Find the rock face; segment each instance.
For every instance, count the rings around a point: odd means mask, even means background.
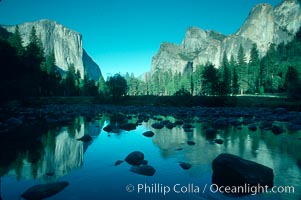
[[[245,22],[236,33],[226,36],[217,32],[209,30],[205,31],[199,28],[193,27],[187,28],[186,35],[181,45],[173,44],[165,42],[161,45],[159,51],[152,59],[151,74],[160,69],[164,71],[170,70],[174,73],[179,72],[183,73],[188,62],[193,62],[194,71],[197,65],[202,65],[209,62],[219,67],[223,57],[223,53],[226,52],[227,57],[230,61],[231,56],[237,57],[239,46],[242,45],[245,51],[247,60],[248,61],[252,44],[255,43],[261,56],[265,55],[271,43],[278,44],[282,42],[290,41],[298,30],[301,24],[301,11],[300,4],[295,0],[284,0],[281,4],[274,8],[268,4],[259,4],[253,8]]]
[[[248,183],[250,186],[258,186],[258,184],[264,187],[266,186],[271,187],[273,186],[273,181],[274,175],[272,169],[263,165],[250,161],[246,160],[234,155],[223,153],[225,154],[221,154],[216,158],[215,158],[212,164],[213,173],[212,178],[212,183],[221,186],[243,186]]]
[[[69,65],[74,64],[76,70],[80,70],[79,71],[83,79],[85,71],[87,72],[89,77],[97,81],[101,75],[99,67],[92,59],[83,48],[82,42],[82,38],[81,34],[65,27],[57,22],[49,20],[40,20],[35,22],[28,22],[18,25],[22,38],[23,42],[23,46],[28,45],[31,31],[33,26],[35,27],[37,35],[41,40],[44,48],[44,52],[47,54],[54,52],[56,61],[56,65],[63,71],[67,71]],[[14,32],[16,26],[1,26],[9,32]]]

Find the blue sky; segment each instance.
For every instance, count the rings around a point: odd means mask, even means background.
[[[199,27],[206,30],[211,29],[226,34],[230,34],[236,32],[243,23],[253,6],[259,3],[269,3],[276,7],[282,0],[167,0],[2,0],[0,3],[0,24],[11,25],[42,19],[49,19],[54,20],[70,28],[79,32],[83,35],[83,45],[87,52],[96,62],[100,67],[104,76],[117,73],[133,72],[137,76],[150,69],[152,56],[156,54],[162,42],[166,41],[180,44],[185,35],[186,29],[191,26]]]

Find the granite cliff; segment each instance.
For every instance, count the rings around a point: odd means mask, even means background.
[[[56,64],[61,70],[66,71],[70,64],[74,64],[76,70],[80,70],[79,71],[83,79],[85,71],[86,71],[91,79],[98,80],[102,75],[99,67],[92,59],[83,48],[82,39],[82,35],[77,32],[65,27],[57,22],[49,20],[41,20],[33,22],[28,22],[18,25],[22,38],[23,42],[23,46],[28,45],[31,31],[33,26],[35,27],[37,35],[41,40],[44,48],[44,52],[47,54],[53,51],[55,55]],[[16,26],[1,26],[9,32],[14,32]]]
[[[173,73],[178,72],[182,72],[188,62],[193,62],[194,71],[197,65],[205,64],[208,62],[213,63],[216,67],[220,66],[224,52],[226,52],[227,57],[229,60],[232,54],[236,59],[239,47],[241,44],[245,50],[247,61],[249,58],[252,44],[255,43],[261,56],[265,55],[269,47],[272,43],[277,44],[290,41],[298,30],[301,24],[301,10],[300,3],[296,0],[284,0],[283,2],[274,8],[268,4],[260,4],[255,6],[250,12],[248,17],[239,30],[235,33],[227,36],[217,32],[209,30],[205,31],[196,27],[191,27],[187,29],[185,37],[183,40],[181,45],[164,42],[161,45],[158,52],[152,59],[151,74],[160,69],[166,71],[170,69]]]

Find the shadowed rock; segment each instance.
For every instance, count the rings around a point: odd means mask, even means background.
[[[154,129],[162,129],[164,126],[164,124],[160,123],[155,123],[151,125]]]
[[[132,123],[127,123],[120,125],[120,129],[128,131],[135,130],[136,128],[136,124]]]
[[[127,157],[125,159],[126,162],[131,165],[140,165],[144,159],[144,154],[142,152],[138,151],[135,151],[127,155]]]
[[[249,124],[248,127],[248,129],[252,131],[256,131],[257,130],[257,126],[254,124]]]
[[[135,166],[131,167],[130,171],[134,172],[134,173],[146,176],[152,176],[154,175],[156,171],[152,166],[148,165],[143,165],[139,166]]]
[[[273,170],[270,168],[252,161],[246,160],[237,156],[229,154],[224,153],[219,155],[218,157],[213,160],[212,167],[213,170],[212,181],[213,184],[217,184],[219,186],[243,186],[248,183],[251,186],[258,186],[258,184],[264,187],[266,186],[271,187],[273,186],[273,181],[274,177]]]
[[[272,132],[276,135],[283,133],[285,130],[282,128],[278,126],[274,125],[273,124],[271,131],[272,129]]]
[[[79,140],[83,142],[88,142],[92,141],[92,137],[89,135],[85,135],[80,138],[76,140]]]
[[[171,129],[175,127],[175,124],[170,122],[165,125],[167,127],[165,128]]]
[[[187,144],[191,146],[197,144],[195,142],[191,141],[187,141]]]
[[[21,196],[26,199],[29,200],[41,200],[52,196],[60,192],[69,185],[69,183],[65,181],[61,181],[63,182],[59,182],[44,184],[36,185],[31,187],[24,192]]]
[[[176,120],[174,124],[176,125],[180,125],[184,124],[184,122],[179,120],[177,120],[177,122]]]
[[[192,165],[188,163],[183,162],[179,162],[179,166],[180,165],[182,169],[186,170],[190,169]]]
[[[153,137],[154,136],[154,132],[150,131],[147,131],[142,134],[146,137]]]
[[[218,144],[223,144],[225,142],[221,139],[215,139],[214,142]]]
[[[212,128],[207,128],[206,131],[207,136],[208,135],[212,135],[216,133],[216,129]]]
[[[107,132],[112,132],[112,130],[116,128],[116,127],[110,124],[103,128],[103,130]]]

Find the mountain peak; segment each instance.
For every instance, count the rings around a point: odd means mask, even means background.
[[[45,54],[48,54],[54,52],[56,65],[63,71],[67,71],[70,64],[73,64],[76,70],[80,72],[82,79],[84,76],[84,71],[96,73],[94,74],[87,74],[94,79],[98,79],[101,74],[98,65],[84,52],[82,44],[82,35],[79,33],[60,24],[55,21],[47,19],[42,19],[37,21],[31,22],[26,22],[18,25],[22,38],[23,42],[23,46],[27,46],[30,40],[30,36],[32,27],[35,27],[37,36],[40,37],[41,41],[43,45]],[[16,27],[17,26],[2,26],[9,32],[14,32]]]
[[[244,48],[247,60],[249,59],[252,46],[255,43],[259,52],[260,56],[264,56],[272,43],[277,44],[290,41],[298,30],[301,25],[301,12],[300,3],[296,0],[285,0],[274,9],[272,5],[264,3],[254,6],[247,18],[239,30],[234,34],[226,36],[220,33],[210,30],[204,31],[203,29],[195,27],[189,27],[186,31],[185,37],[182,42],[180,47],[164,49],[165,48],[160,48],[159,52],[153,57],[151,72],[158,68],[167,70],[170,69],[173,71],[183,72],[184,69],[188,62],[193,62],[193,66],[203,65],[209,62],[218,67],[221,63],[225,51],[228,59],[232,56],[236,59],[240,44]]]

